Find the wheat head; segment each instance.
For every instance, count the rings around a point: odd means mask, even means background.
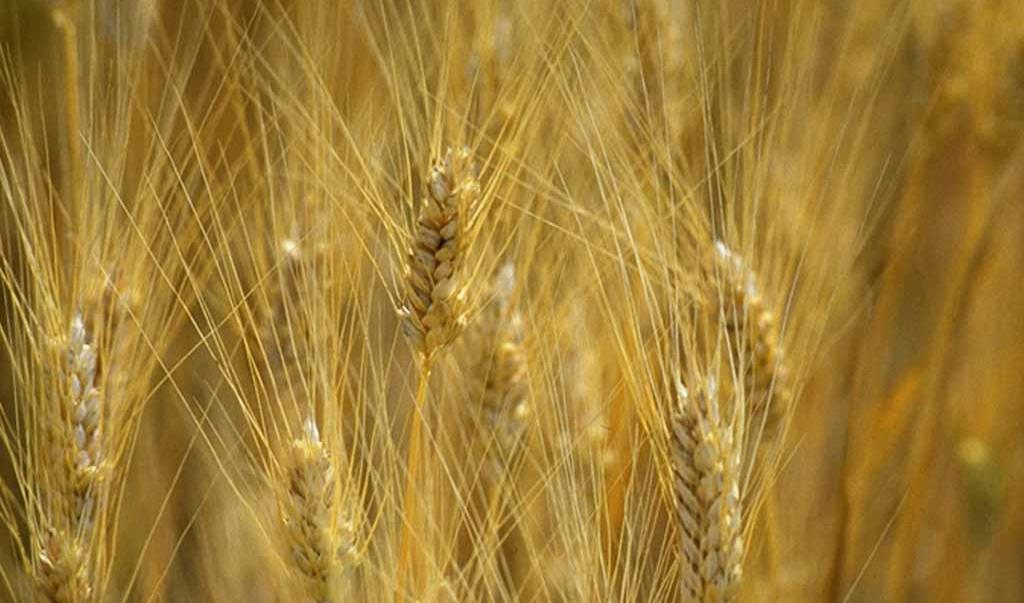
[[[713,297],[718,300],[714,312],[738,343],[741,356],[747,359],[746,371],[748,394],[751,404],[751,416],[755,421],[764,420],[765,435],[771,436],[777,432],[790,408],[792,397],[789,370],[781,340],[776,311],[763,295],[756,275],[743,258],[721,241],[715,241],[714,261],[721,284],[721,292]]]
[[[350,518],[341,513],[337,503],[335,469],[315,422],[310,419],[305,422],[302,436],[292,441],[290,450],[291,456],[286,475],[286,486],[281,503],[282,520],[289,549],[290,557],[308,600],[317,603],[328,603],[339,600],[337,593],[337,582],[344,570],[353,564],[356,558],[354,531]]]
[[[672,465],[677,516],[682,533],[682,584],[691,601],[703,603],[718,603],[732,600],[737,594],[742,576],[742,560],[744,548],[740,483],[741,460],[740,441],[735,426],[723,421],[720,411],[717,388],[714,381],[698,381],[691,390],[676,379],[677,405],[671,416]]]
[[[448,151],[431,169],[427,179],[427,194],[422,203],[407,263],[405,305],[402,310],[404,332],[424,359],[428,360],[457,337],[464,328],[465,318],[464,292],[466,284],[463,273],[467,243],[465,233],[468,212],[480,195],[480,187],[468,148]]]

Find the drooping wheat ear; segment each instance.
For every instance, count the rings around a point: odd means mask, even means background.
[[[513,264],[507,264],[499,271],[493,287],[493,297],[477,320],[474,341],[471,351],[476,362],[472,377],[476,382],[476,391],[481,401],[484,423],[490,430],[493,440],[488,466],[493,478],[499,478],[507,472],[508,465],[519,450],[530,409],[527,400],[526,365],[523,344],[523,321],[514,298],[515,282],[515,270]]]
[[[733,600],[739,590],[742,574],[743,541],[740,481],[741,459],[739,434],[735,433],[735,425],[723,421],[719,408],[717,389],[713,381],[697,383],[694,390],[690,391],[676,379],[677,405],[671,416],[672,465],[677,515],[682,533],[682,585],[690,600],[699,603],[719,603]]]
[[[402,311],[404,331],[417,351],[428,363],[435,353],[453,341],[463,329],[465,320],[464,294],[466,285],[463,273],[466,243],[465,229],[469,211],[480,195],[480,187],[468,149],[462,148],[456,151],[450,150],[433,166],[427,179],[427,194],[423,201],[407,262],[406,279],[406,301]]]
[[[90,600],[92,589],[87,567],[87,554],[84,547],[80,541],[64,532],[51,529],[45,536],[39,555],[36,582],[39,593],[52,603],[82,603]]]
[[[752,417],[757,425],[763,419],[766,434],[775,434],[782,423],[790,406],[792,398],[788,368],[780,338],[776,312],[763,296],[757,282],[756,275],[743,258],[720,241],[716,241],[714,253],[717,277],[721,279],[722,289],[715,296],[715,313],[741,346],[740,354],[747,359],[746,373]]]
[[[335,471],[329,454],[321,439],[316,423],[311,419],[305,422],[303,435],[292,442],[290,459],[286,474],[286,487],[281,504],[282,520],[291,558],[305,594],[310,602],[323,603],[339,601],[337,580],[356,560],[355,531],[350,518],[337,505]]]

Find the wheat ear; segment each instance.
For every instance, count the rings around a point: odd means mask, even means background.
[[[718,603],[730,601],[736,596],[741,582],[743,549],[741,496],[740,487],[740,438],[735,425],[722,420],[714,382],[700,382],[692,392],[676,379],[677,405],[671,416],[672,464],[677,515],[682,533],[682,585],[690,600],[699,603]]]
[[[302,437],[292,440],[291,455],[285,476],[286,486],[281,503],[282,520],[291,558],[307,599],[314,603],[328,603],[340,601],[336,591],[338,578],[356,561],[355,532],[350,517],[340,511],[337,502],[335,472],[330,456],[321,439],[316,423],[311,419],[305,422]]]
[[[747,366],[748,395],[751,402],[751,415],[755,421],[763,418],[766,435],[776,434],[790,407],[792,398],[788,366],[781,341],[776,313],[760,292],[756,275],[743,258],[720,241],[716,241],[714,255],[718,276],[723,284],[716,309],[717,315],[739,343],[741,354],[750,360]]]
[[[426,181],[427,193],[421,205],[407,260],[405,279],[405,303],[400,312],[404,332],[419,356],[419,373],[408,449],[407,472],[403,504],[405,514],[398,571],[400,575],[409,572],[414,593],[419,593],[422,587],[420,567],[413,553],[414,527],[420,524],[417,492],[420,487],[422,434],[424,410],[432,364],[436,356],[462,332],[465,322],[464,294],[466,285],[463,272],[467,243],[467,224],[470,211],[480,195],[480,186],[468,148],[462,148],[456,151],[450,149],[432,167]]]
[[[453,341],[463,329],[465,312],[464,293],[466,284],[462,274],[466,244],[465,232],[468,213],[480,194],[480,187],[468,149],[462,148],[457,151],[450,150],[431,168],[427,181],[427,194],[423,201],[407,262],[405,305],[402,310],[404,331],[417,351],[428,361],[441,349]]]
[[[44,538],[38,560],[38,567],[35,578],[37,591],[50,603],[83,603],[90,600],[92,592],[91,581],[89,576],[87,551],[80,540],[64,531],[51,529]]]
[[[509,464],[520,448],[526,421],[530,411],[526,396],[526,368],[523,344],[523,320],[513,297],[515,286],[515,272],[513,264],[506,264],[499,272],[495,280],[492,299],[476,321],[474,343],[470,351],[476,363],[471,375],[481,402],[484,422],[489,429],[493,442],[489,450],[489,469],[496,481],[507,473]]]
[[[90,530],[103,471],[101,394],[96,381],[97,355],[93,346],[88,341],[86,329],[82,316],[78,314],[72,319],[68,357],[68,375],[70,399],[69,411],[71,438],[70,446],[65,460],[70,482],[70,510],[72,524],[78,532],[84,533]]]
[[[90,342],[81,313],[72,317],[64,374],[66,403],[60,404],[60,426],[57,431],[63,476],[60,487],[53,492],[56,514],[46,517],[45,535],[40,544],[36,576],[37,590],[48,600],[56,603],[88,601],[92,593],[88,553],[94,519],[102,494],[101,490],[104,470],[101,395],[97,382],[97,355],[94,345]]]
[[[521,451],[529,409],[527,399],[526,366],[523,345],[523,320],[515,299],[516,277],[513,264],[507,263],[499,271],[492,286],[491,298],[475,321],[467,338],[470,344],[466,349],[474,363],[468,374],[471,389],[481,405],[474,410],[481,414],[484,429],[482,434],[485,447],[485,470],[487,502],[483,525],[487,527],[487,541],[478,545],[485,553],[480,560],[494,564],[490,571],[495,576],[502,576],[501,566],[511,560],[501,552],[502,543],[509,539],[513,526],[502,520],[503,510],[510,500],[508,493],[513,484],[515,462]],[[509,597],[500,590],[489,593],[490,597],[499,599]]]

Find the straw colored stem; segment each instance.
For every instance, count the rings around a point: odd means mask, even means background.
[[[406,580],[413,601],[423,589],[422,579],[423,575],[415,549],[417,547],[415,530],[417,525],[421,525],[419,491],[422,486],[421,476],[425,471],[422,467],[422,434],[426,399],[428,390],[431,365],[426,361],[421,367],[416,395],[407,455],[407,474],[403,502],[403,510],[404,514],[398,575],[400,580]]]
[[[62,38],[62,50],[64,66],[65,100],[65,115],[68,144],[68,175],[67,188],[69,199],[80,207],[84,197],[84,173],[80,140],[80,106],[78,77],[79,71],[77,44],[77,30],[73,19],[71,2],[65,1],[56,6],[52,11],[51,17]]]

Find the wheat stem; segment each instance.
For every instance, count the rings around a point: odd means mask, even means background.
[[[404,513],[398,574],[400,578],[407,576],[410,589],[414,596],[423,590],[423,573],[415,550],[418,545],[415,531],[417,527],[422,525],[420,502],[417,494],[422,486],[421,474],[426,473],[422,465],[422,433],[426,400],[428,392],[431,367],[430,362],[424,362],[420,368],[419,376],[414,405],[407,460],[407,473],[403,501],[403,509]]]
[[[73,3],[69,0],[65,0],[51,10],[51,19],[61,34],[64,69],[65,99],[65,116],[68,141],[68,177],[67,188],[70,201],[78,208],[84,201],[84,171],[80,140],[80,124],[79,71],[77,41],[77,29],[72,15]]]

